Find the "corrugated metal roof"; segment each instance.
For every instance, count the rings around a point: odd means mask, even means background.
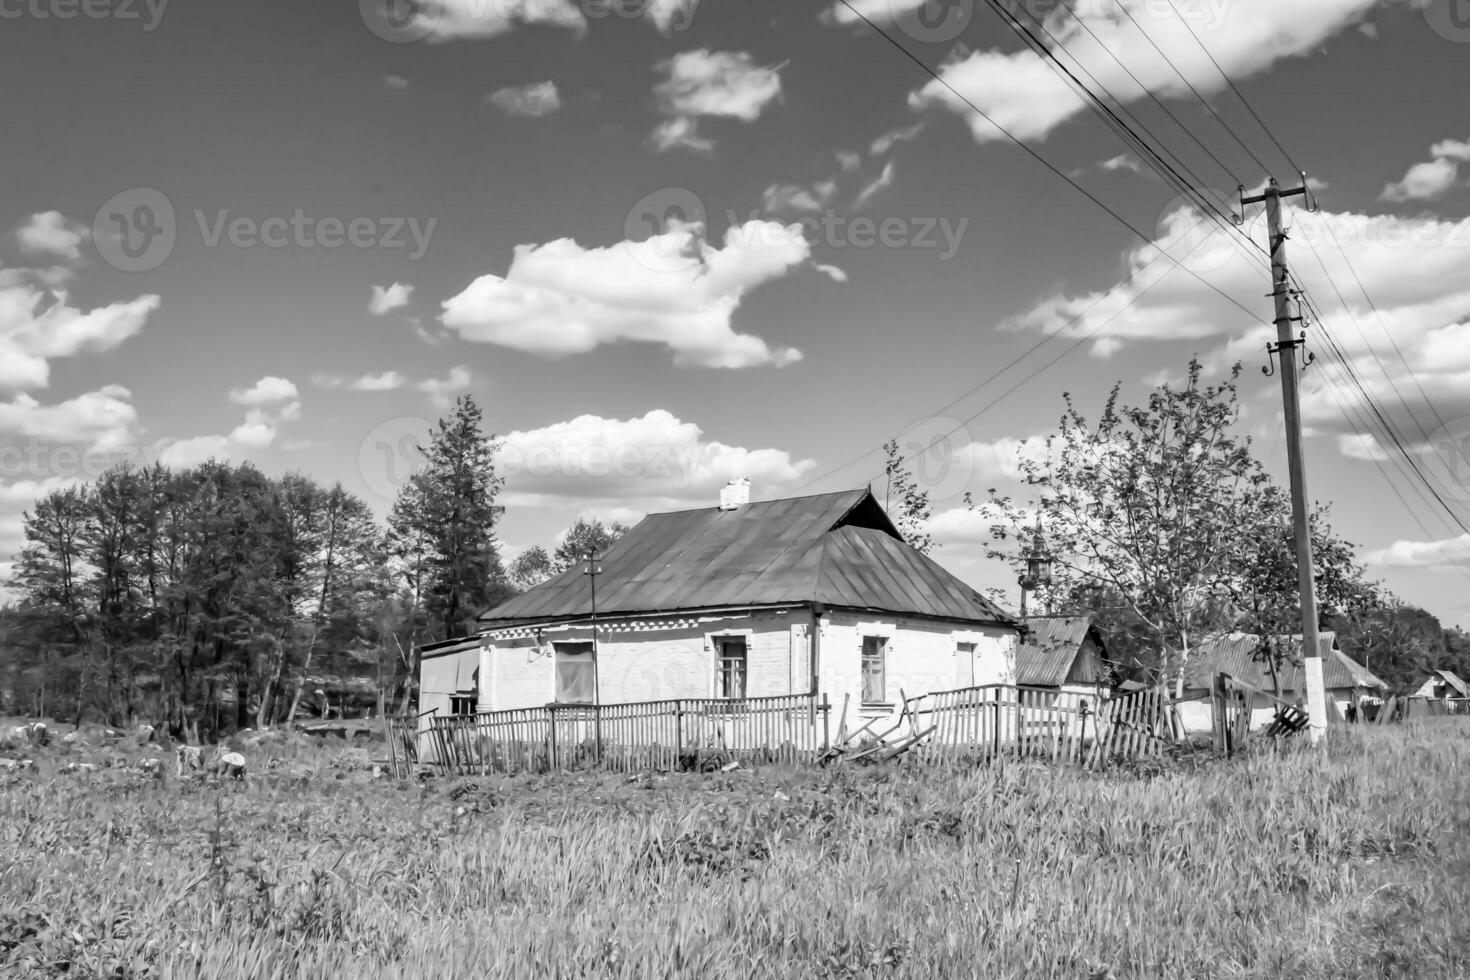
[[[983,596],[902,541],[886,514],[867,489],[750,503],[733,510],[713,508],[649,515],[617,541],[600,560],[596,582],[598,615],[665,613],[688,610],[813,603],[987,623],[1011,623],[1011,618]],[[579,565],[483,614],[478,621],[486,629],[505,624],[572,619],[591,615],[590,584]]]
[[[1016,664],[1017,684],[1024,686],[1059,686],[1067,682],[1082,651],[1082,645],[1092,627],[1091,616],[1048,616],[1028,618],[1026,622],[1031,632],[1030,640],[1018,648]],[[1101,676],[1101,664],[1089,664],[1077,681],[1084,683],[1095,683]]]
[[[1251,684],[1269,689],[1271,683],[1268,665],[1254,657],[1262,638],[1253,634],[1235,633],[1200,645],[1192,652],[1185,669],[1185,686],[1192,689],[1208,689],[1216,673],[1223,672]],[[1319,651],[1323,660],[1324,686],[1329,689],[1351,688],[1357,686],[1387,688],[1384,682],[1336,647],[1336,634],[1332,630],[1319,633]],[[1282,691],[1301,691],[1305,689],[1303,668],[1298,665],[1286,665],[1281,672]],[[1290,638],[1300,645],[1298,635]]]
[[[1430,677],[1425,683],[1431,683],[1436,676],[1458,693],[1459,697],[1470,697],[1470,686],[1453,672],[1448,670],[1433,670]],[[1421,684],[1420,689],[1425,685]]]

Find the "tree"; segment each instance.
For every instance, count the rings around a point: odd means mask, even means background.
[[[439,421],[427,447],[419,447],[427,463],[411,476],[395,502],[389,521],[390,544],[412,589],[418,594],[437,640],[460,635],[466,621],[490,605],[507,587],[494,535],[498,512],[495,501],[504,481],[497,474],[493,457],[499,446],[482,432],[482,412],[469,396],[460,396],[451,415]]]
[[[922,553],[927,554],[938,546],[928,531],[928,523],[933,513],[928,492],[920,488],[915,478],[906,465],[906,458],[901,454],[896,440],[891,440],[883,446],[886,460],[885,471],[886,484],[884,506],[905,541]]]
[[[1228,583],[1242,569],[1243,528],[1255,527],[1269,510],[1269,479],[1249,450],[1249,440],[1236,435],[1238,363],[1224,383],[1204,385],[1200,362],[1192,360],[1183,386],[1160,385],[1141,406],[1120,405],[1118,385],[1113,388],[1096,425],[1088,423],[1067,394],[1058,432],[1046,440],[1046,458],[1026,453],[1019,460],[1023,481],[1032,499],[1023,503],[991,491],[988,507],[994,518],[987,555],[1021,567],[1025,556],[1015,547],[1040,516],[1055,569],[1050,595],[1073,596],[1085,585],[1106,590],[1118,602],[1112,618],[1125,618],[1158,654],[1158,668],[1182,685],[1182,670],[1192,648],[1233,623]]]
[[[516,557],[509,566],[507,574],[511,585],[522,592],[548,580],[556,574],[552,561],[545,549],[540,546],[532,546]]]
[[[617,521],[605,526],[596,518],[579,517],[563,535],[552,556],[551,563],[553,574],[558,574],[586,559],[589,554],[602,555],[630,528]]]

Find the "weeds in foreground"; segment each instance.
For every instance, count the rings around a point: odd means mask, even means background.
[[[1458,978],[1470,972],[1470,724],[1433,718],[1410,726],[1352,732],[1319,751],[1286,750],[1226,762],[1099,774],[1015,764],[947,771],[890,768],[437,781],[425,786],[321,778],[209,783],[127,778],[119,770],[11,775],[0,795],[0,975],[19,977],[203,978],[432,976],[583,977],[1063,977],[1074,978],[1361,977]]]

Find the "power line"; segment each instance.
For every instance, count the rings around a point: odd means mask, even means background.
[[[1264,173],[1269,173],[1270,169],[1261,159],[1244,141],[1229,124],[1209,103],[1135,18],[1124,3],[1117,2],[1118,7],[1146,40],[1175,73],[1207,111],[1249,156]]]
[[[1204,44],[1183,15],[1174,4],[1172,0],[1168,0],[1171,9],[1232,91],[1263,131],[1273,143],[1296,173],[1304,173],[1296,164],[1289,153],[1265,123],[1234,82],[1225,72],[1208,48]]]

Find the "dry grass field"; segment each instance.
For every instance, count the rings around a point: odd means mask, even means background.
[[[155,776],[122,764],[65,772],[67,761],[125,762],[146,751],[53,746],[31,752],[39,768],[0,775],[0,976],[117,978],[642,977],[1204,978],[1459,978],[1470,974],[1470,723],[1430,718],[1401,727],[1336,732],[1325,751],[1290,750],[1227,761],[1179,760],[1101,774],[1023,764],[945,772],[894,768],[675,775],[489,778],[397,784],[369,779],[366,748],[279,746],[273,759],[257,756],[245,781],[176,778],[169,760]]]

